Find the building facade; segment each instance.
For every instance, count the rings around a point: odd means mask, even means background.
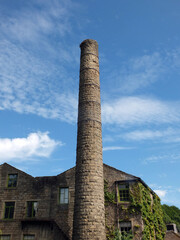
[[[68,170],[56,176],[46,177],[33,177],[18,169],[4,162],[0,167],[0,239],[5,240],[68,240],[72,239],[73,227],[74,200],[75,196],[75,167]],[[139,184],[149,191],[148,186],[139,178],[123,172],[104,164],[103,167],[105,188],[105,208],[106,230],[106,239],[113,239],[116,229],[119,229],[122,233],[131,232],[135,240],[143,239],[143,232],[146,226],[143,217],[143,212],[137,210],[138,206],[132,204],[132,192],[137,188],[137,184]],[[150,195],[152,199],[155,194],[150,189]],[[137,193],[135,192],[135,199]]]

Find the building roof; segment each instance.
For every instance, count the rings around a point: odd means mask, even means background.
[[[179,240],[180,238],[180,234],[176,233],[173,231],[170,231],[166,232],[165,240]]]
[[[48,181],[48,180],[50,181],[55,178],[64,174],[70,171],[71,171],[75,170],[75,166],[57,175],[53,176],[46,176],[34,177],[21,170],[18,169],[7,163],[4,163],[0,165],[0,167],[3,166],[8,166],[16,170],[17,171],[18,171],[31,177],[35,180],[41,180]],[[142,183],[145,187],[150,189],[152,193],[152,194],[156,194],[157,195],[141,178],[135,176],[122,171],[106,164],[103,164],[104,168],[107,168],[112,170],[113,171],[121,173],[125,175],[131,179],[128,181],[138,181]],[[118,178],[117,181],[118,183]],[[126,181],[128,180],[123,180]],[[122,181],[121,179],[120,181]]]

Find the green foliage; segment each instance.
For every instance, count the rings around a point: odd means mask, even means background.
[[[131,213],[141,213],[144,223],[144,228],[143,233],[142,240],[148,240],[152,239],[163,240],[165,235],[166,228],[163,219],[163,213],[161,207],[160,200],[157,195],[153,195],[153,199],[151,198],[150,189],[149,189],[145,187],[140,183],[136,183],[131,189],[130,196],[131,204],[130,209],[129,207]]]
[[[131,232],[127,233],[125,231],[122,235],[121,232],[118,230],[116,230],[115,233],[115,238],[114,236],[113,240],[132,240],[133,238],[133,236]]]
[[[114,239],[116,235],[116,231],[114,227],[115,226],[110,226],[106,225],[106,239],[109,240],[113,240]]]
[[[104,190],[105,204],[112,203],[116,203],[115,198],[115,193],[114,192],[110,192],[108,188],[108,183],[105,179],[104,181]]]
[[[153,209],[152,207],[154,218],[154,224],[156,236],[156,239],[159,240],[164,239],[166,230],[166,226],[163,219],[163,213],[159,197],[156,195],[154,195],[153,198]]]
[[[113,227],[109,228],[110,232],[108,233],[110,233],[107,238],[109,240],[132,240],[133,238],[133,236],[131,232],[127,233],[125,231],[122,235],[121,232],[117,229],[115,229]]]
[[[141,214],[144,224],[144,229],[142,234],[142,240],[163,240],[165,236],[166,228],[163,217],[163,212],[161,206],[160,200],[158,196],[154,194],[154,195],[151,194],[151,190],[140,183],[136,183],[131,186],[130,191],[130,204],[128,208],[122,209],[124,216],[123,220],[128,220],[130,214]],[[133,239],[133,233],[120,235],[122,234],[119,231],[114,229],[114,226],[110,227],[106,226],[107,230],[107,240],[128,240]],[[108,182],[104,180],[104,188],[105,202],[106,204],[111,203],[116,204],[115,197],[115,192],[110,192],[108,186]],[[168,222],[171,218],[166,212],[166,219]],[[135,235],[138,231],[138,227],[136,227],[134,233]],[[176,216],[176,219],[179,220],[178,216]],[[175,210],[177,209],[172,208]]]
[[[163,206],[162,204],[163,214],[164,212],[164,217],[163,219],[166,224],[173,223],[175,223],[177,226],[178,231],[180,232],[180,209],[174,206],[169,206],[165,204]]]
[[[116,230],[114,236],[113,240],[121,240],[121,236],[122,236],[120,231],[118,230]]]

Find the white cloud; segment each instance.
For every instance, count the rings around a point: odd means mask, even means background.
[[[71,16],[70,10],[76,5],[69,0],[64,1],[52,0],[50,5],[48,1],[31,1],[31,3],[24,3],[19,10],[9,11],[8,17],[5,14],[1,20],[1,30],[4,34],[9,35],[8,38],[15,39],[21,42],[28,41],[36,41],[51,34],[51,36],[54,34],[58,34],[62,36],[71,30],[71,26],[69,22],[70,14]]]
[[[63,38],[72,31],[72,27],[73,13],[78,9],[77,4],[70,0],[62,1],[54,0],[50,2],[43,0],[39,0],[25,3],[17,10],[11,9],[8,15],[5,14],[1,19],[0,44],[0,110],[12,110],[21,113],[29,113],[38,115],[46,118],[57,119],[68,122],[75,122],[77,118],[77,98],[78,82],[76,81],[78,72],[73,70],[74,64],[77,71],[79,68],[79,51],[78,45],[76,48],[69,43],[68,38]],[[107,101],[102,106],[102,115],[103,123],[112,124],[128,125],[132,124],[163,123],[179,121],[180,117],[179,103],[170,103],[144,97],[126,97],[111,101]],[[157,80],[158,76],[164,71],[164,60],[160,53],[156,52],[151,55],[145,55],[129,60],[128,68],[121,69],[120,72],[116,73],[117,82],[121,84],[123,92],[132,92]],[[177,50],[166,56],[170,62],[178,62],[180,54]],[[68,63],[71,63],[71,70],[69,71]],[[121,79],[119,82],[119,75]]]
[[[176,49],[172,49],[171,51],[157,52],[140,56],[134,57],[124,62],[121,62],[121,65],[116,65],[115,68],[111,69],[109,75],[107,75],[107,79],[111,79],[111,84],[113,87],[112,92],[121,92],[121,94],[131,94],[143,88],[145,88],[157,81],[163,81],[168,78],[166,77],[173,72],[179,73],[180,59],[180,49]]]
[[[164,142],[177,142],[179,138],[180,131],[179,129],[175,129],[170,128],[163,130],[148,130],[134,131],[123,134],[122,137],[126,139],[127,140],[141,141],[144,140],[154,140],[158,139],[158,141],[160,140]]]
[[[143,162],[146,163],[155,163],[163,161],[164,162],[175,163],[180,161],[180,155],[179,153],[177,154],[164,154],[155,156],[151,156],[144,159]]]
[[[114,146],[110,146],[108,147],[103,147],[103,151],[108,151],[121,150],[129,150],[134,148],[128,147]]]
[[[154,190],[154,191],[160,198],[164,198],[166,196],[167,192],[166,190],[161,190],[157,189],[159,190]]]
[[[113,142],[115,140],[114,136],[110,135],[106,135],[102,137],[103,143],[108,142]]]
[[[128,68],[124,69],[124,71],[120,72],[119,77],[120,82],[122,83],[120,89],[122,92],[131,93],[137,90],[137,89],[145,87],[151,84],[157,80],[159,76],[163,71],[163,64],[161,55],[157,52],[156,52],[151,55],[146,55],[131,59],[130,60],[128,64],[127,63]]]
[[[104,124],[118,124],[122,126],[128,126],[134,124],[158,124],[165,123],[180,122],[180,102],[164,102],[157,99],[148,98],[144,97],[140,97],[136,96],[137,97],[125,97],[117,99],[116,100],[107,102],[102,104],[102,118]]]
[[[68,122],[75,122],[77,117],[77,92],[78,82],[73,79],[78,79],[73,68],[77,61],[78,49],[62,40],[63,36],[71,31],[71,24],[72,10],[75,11],[77,4],[71,2],[71,0],[62,1],[54,0],[50,2],[39,0],[37,1],[26,2],[18,9],[13,8],[6,14],[0,18],[1,23],[0,40],[0,110],[12,110],[19,113],[34,114],[47,118],[58,119]],[[67,67],[68,64],[73,62],[71,72]],[[57,37],[60,41],[57,43]]]
[[[161,199],[163,204],[174,205],[179,206],[180,202],[176,200],[179,199],[179,193],[177,188],[172,186],[159,186],[156,184],[150,184],[150,185],[156,193]]]
[[[43,117],[48,118],[60,119],[67,122],[73,122],[76,120],[77,110],[77,93],[69,93],[65,86],[69,85],[72,79],[67,74],[63,67],[58,67],[49,62],[42,61],[29,54],[26,50],[17,48],[14,44],[6,41],[1,41],[0,44],[0,93],[0,110],[12,110],[21,113],[29,113],[36,114]],[[59,77],[67,80],[66,85],[64,81],[62,81],[58,85],[57,80]]]
[[[62,142],[59,142],[52,139],[48,136],[48,132],[38,132],[36,133],[31,133],[26,137],[28,138],[16,138],[12,139],[6,138],[1,138],[0,141],[0,161],[2,162],[7,161],[14,160],[18,162],[26,161],[28,158],[39,157],[49,157],[54,150],[58,145],[61,146],[63,145]]]

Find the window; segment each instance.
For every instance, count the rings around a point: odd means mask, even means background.
[[[9,188],[13,188],[17,186],[17,180],[18,174],[9,174],[8,176],[8,180],[7,187]]]
[[[60,188],[60,204],[68,204],[69,200],[69,189],[67,188]]]
[[[131,231],[131,222],[120,222],[120,230],[122,234],[130,233]]]
[[[35,217],[37,215],[38,207],[38,202],[34,201],[28,201],[27,204],[27,217]]]
[[[128,201],[129,201],[129,184],[127,183],[123,183],[125,184],[120,184],[118,185],[119,191],[119,201],[123,202]]]
[[[4,218],[7,219],[13,219],[14,211],[15,202],[5,202],[5,207]]]
[[[0,235],[0,240],[10,240],[10,235]]]
[[[24,235],[23,238],[23,240],[35,240],[35,235],[31,235],[27,234],[29,235]]]

